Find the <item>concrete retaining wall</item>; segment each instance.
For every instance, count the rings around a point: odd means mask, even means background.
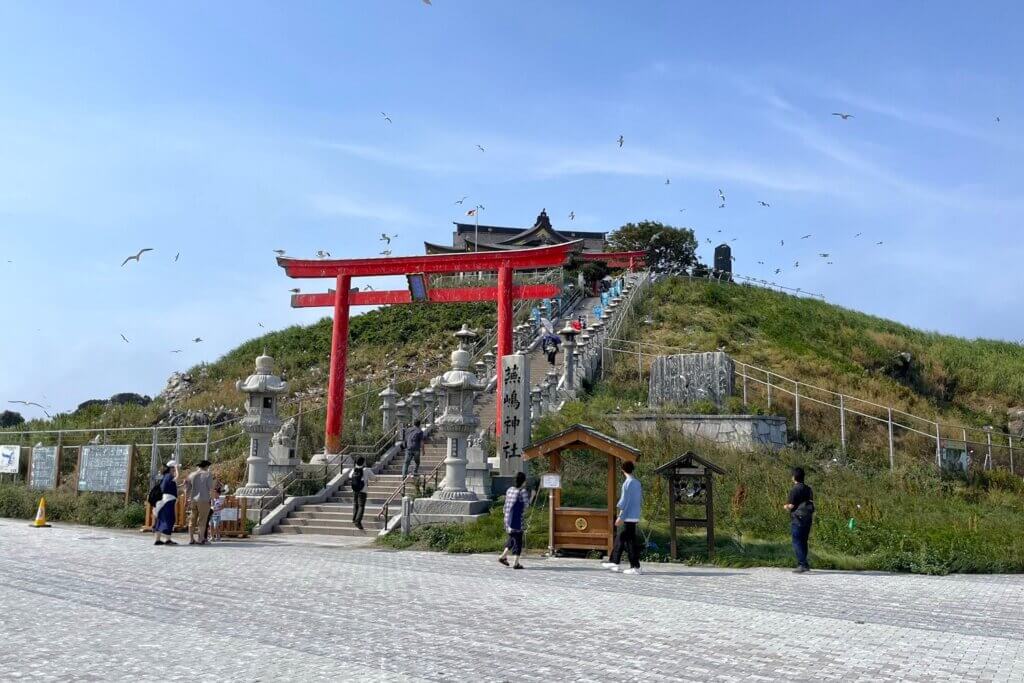
[[[710,441],[740,450],[767,448],[778,451],[787,444],[787,426],[785,417],[776,416],[652,414],[612,415],[610,420],[616,431],[628,434],[653,434],[667,429],[689,435],[704,438]]]

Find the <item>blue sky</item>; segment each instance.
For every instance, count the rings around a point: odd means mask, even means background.
[[[708,261],[712,242],[735,238],[736,272],[766,278],[821,293],[838,304],[946,333],[1016,340],[1024,336],[1021,318],[1022,121],[1020,40],[1024,9],[1012,3],[712,3],[528,2],[380,0],[374,2],[232,3],[2,3],[0,9],[0,284],[4,293],[6,334],[0,336],[0,408],[10,399],[36,400],[60,410],[123,390],[157,394],[169,373],[215,357],[262,331],[313,320],[319,313],[289,309],[286,280],[270,253],[376,255],[381,232],[396,233],[395,253],[421,253],[423,240],[446,241],[462,211],[455,199],[484,204],[483,223],[526,226],[544,206],[557,226],[602,230],[647,218],[695,228]],[[120,260],[144,246],[156,249],[123,269]],[[717,188],[727,193],[727,208],[718,209]],[[829,115],[836,110],[854,114],[847,122]]]

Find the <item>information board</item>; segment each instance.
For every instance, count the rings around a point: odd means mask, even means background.
[[[58,475],[58,449],[54,446],[37,446],[33,448],[30,462],[29,483],[30,489],[43,490],[56,488]]]
[[[20,446],[14,445],[0,445],[0,474],[12,474],[16,475],[19,473],[20,459]]]
[[[561,477],[560,473],[544,473],[541,477],[541,488],[548,489],[561,489]]]
[[[127,492],[132,450],[131,445],[86,445],[81,447],[78,477],[78,490],[97,492]]]

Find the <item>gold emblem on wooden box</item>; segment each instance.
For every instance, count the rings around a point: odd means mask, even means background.
[[[588,527],[588,521],[584,517],[579,517],[574,521],[575,528],[579,531],[585,531]]]

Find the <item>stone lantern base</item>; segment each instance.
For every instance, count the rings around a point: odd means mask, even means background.
[[[457,500],[434,498],[420,498],[412,501],[416,524],[444,523],[448,522],[465,523],[479,519],[487,515],[491,505],[491,501],[485,499],[465,500]]]

